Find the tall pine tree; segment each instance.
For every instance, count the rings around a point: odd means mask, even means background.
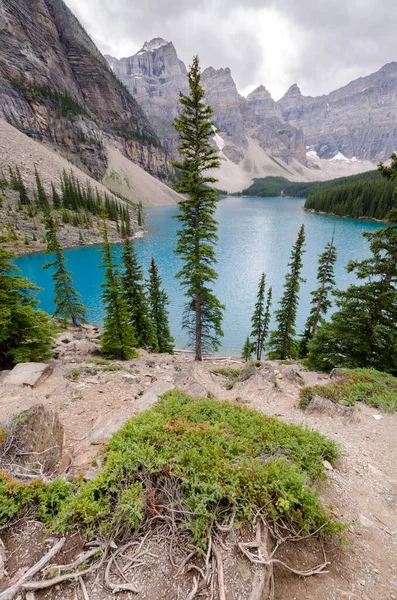
[[[121,285],[121,281],[119,269],[116,263],[115,253],[109,241],[105,215],[103,218],[103,238],[104,242],[102,251],[103,255],[101,267],[105,269],[104,277],[104,281],[101,285],[102,291],[102,299],[105,309],[104,327],[101,339],[101,347],[103,355],[113,357],[122,360],[137,356],[135,349],[136,341],[133,327],[130,322],[128,308]]]
[[[253,316],[251,320],[252,324],[251,336],[255,339],[254,344],[257,360],[261,360],[265,339],[268,333],[268,330],[270,318],[271,288],[269,290],[267,301],[265,306],[265,296],[266,278],[265,273],[262,273],[259,284],[257,299]]]
[[[81,301],[81,296],[73,287],[72,273],[66,268],[66,259],[64,255],[63,250],[58,240],[56,230],[56,226],[51,215],[47,215],[44,220],[46,230],[47,252],[55,254],[54,260],[45,265],[43,269],[53,268],[54,270],[52,277],[54,284],[54,291],[55,295],[54,300],[55,305],[54,316],[64,318],[71,321],[76,328],[82,323],[87,322],[86,316],[87,310]]]
[[[41,289],[19,274],[20,270],[13,265],[14,254],[0,247],[0,370],[11,367],[14,363],[21,362],[36,361],[46,357],[51,347],[53,329],[48,315],[43,310],[36,310],[38,302],[35,298],[35,292]]]
[[[123,245],[122,257],[124,269],[121,278],[123,293],[128,308],[129,320],[134,329],[137,347],[144,348],[155,351],[157,347],[157,341],[154,327],[149,317],[149,309],[144,286],[144,280],[141,266],[139,265],[135,248],[128,238],[125,238]]]
[[[155,351],[162,353],[173,353],[174,344],[174,340],[171,335],[169,326],[167,306],[169,302],[167,294],[161,287],[162,281],[156,264],[152,256],[151,265],[149,271],[148,294],[149,312],[150,320],[154,327],[157,343]]]
[[[177,235],[176,253],[182,258],[183,266],[177,275],[181,282],[187,302],[185,308],[182,326],[187,330],[191,341],[195,349],[195,359],[201,362],[203,351],[212,349],[217,350],[220,345],[220,339],[223,335],[222,326],[223,307],[212,291],[212,285],[217,278],[217,274],[214,268],[215,260],[214,244],[217,240],[217,223],[214,216],[218,199],[215,190],[207,186],[218,181],[204,172],[220,167],[218,153],[211,145],[210,141],[215,131],[212,115],[212,109],[204,103],[204,90],[201,84],[199,58],[195,56],[188,74],[190,94],[186,95],[180,92],[181,113],[174,123],[176,129],[179,134],[179,150],[182,160],[174,163],[180,174],[178,189],[186,198],[179,203],[180,213],[176,216],[182,226]]]
[[[35,168],[35,174],[37,193],[37,200],[39,207],[43,210],[45,214],[48,214],[50,210],[50,207],[46,193],[43,186],[38,172],[36,166]]]
[[[311,302],[312,306],[309,316],[306,322],[305,329],[301,341],[299,351],[299,355],[303,357],[307,356],[308,343],[314,337],[317,327],[324,319],[324,317],[332,305],[330,296],[335,285],[334,274],[334,268],[337,257],[336,248],[334,245],[334,233],[331,241],[327,244],[323,253],[319,255],[319,261],[317,275],[317,279],[319,286],[315,291],[311,292],[312,298]]]
[[[271,332],[270,343],[271,351],[271,357],[283,360],[290,358],[296,358],[298,354],[298,347],[296,339],[296,318],[299,301],[300,284],[305,281],[301,276],[302,264],[302,256],[304,252],[305,238],[304,224],[299,231],[296,243],[293,247],[291,255],[291,259],[288,265],[290,269],[286,276],[283,295],[279,303],[280,308],[276,312],[276,321],[278,325],[277,329]]]
[[[329,370],[336,366],[353,367],[371,367],[397,375],[397,209],[392,209],[387,216],[387,227],[373,232],[364,232],[363,236],[369,241],[371,253],[370,257],[361,261],[349,261],[347,268],[348,272],[354,272],[358,281],[346,290],[335,292],[338,309],[332,316],[330,322],[320,325],[313,339],[309,344],[308,364],[322,370]]]

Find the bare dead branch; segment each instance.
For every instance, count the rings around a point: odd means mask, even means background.
[[[223,564],[221,552],[214,542],[212,546],[212,551],[216,559],[218,578],[219,600],[226,600],[226,597],[224,583],[224,579]]]
[[[0,594],[0,600],[12,600],[16,595],[23,587],[26,581],[32,577],[42,569],[61,549],[64,545],[66,540],[63,538],[57,542],[54,547],[50,550],[33,566],[12,586]]]

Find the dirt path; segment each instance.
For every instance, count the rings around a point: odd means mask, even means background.
[[[91,343],[89,352],[76,352],[72,346],[75,342],[73,338],[61,347],[70,347],[70,353],[52,362],[53,374],[36,389],[9,388],[0,383],[0,422],[17,412],[39,403],[58,411],[65,426],[67,450],[76,455],[73,470],[83,473],[99,446],[89,444],[88,432],[106,422],[110,428],[117,426],[126,418],[151,405],[160,393],[173,387],[183,388],[195,395],[211,394],[215,397],[236,401],[291,423],[299,423],[318,430],[340,443],[345,453],[335,469],[329,472],[330,485],[324,492],[324,499],[338,519],[350,524],[343,547],[327,544],[326,550],[330,565],[328,574],[303,580],[278,569],[276,600],[397,600],[397,414],[383,414],[380,420],[373,419],[380,412],[365,405],[359,406],[353,419],[321,413],[305,413],[298,407],[299,377],[307,384],[326,383],[325,375],[306,371],[298,365],[290,366],[266,363],[245,382],[238,383],[230,390],[225,389],[226,378],[212,371],[220,366],[219,362],[194,363],[189,355],[150,355],[145,353],[137,360],[110,365],[96,364],[100,357],[94,354],[96,345]],[[313,564],[322,559],[321,547],[311,543],[298,550],[292,545],[283,548],[282,557],[292,564]],[[158,573],[159,583],[158,590],[167,589],[167,595],[160,591],[152,598],[178,598],[168,583],[170,572],[163,564]],[[227,600],[241,599],[237,586],[227,589]],[[35,595],[39,598],[70,598],[52,591],[52,595]],[[105,594],[91,597],[103,600],[114,596]],[[151,597],[146,595],[136,595],[137,600]]]

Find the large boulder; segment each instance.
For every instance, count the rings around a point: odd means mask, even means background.
[[[27,363],[20,363],[15,366],[3,380],[3,385],[14,385],[22,387],[29,387],[33,388],[37,386],[47,377],[52,373],[52,369],[47,363],[41,363],[29,362]]]

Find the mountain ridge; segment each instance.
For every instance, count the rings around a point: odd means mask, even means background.
[[[138,103],[117,80],[106,61],[74,15],[62,0],[37,0],[32,4],[27,0],[6,0],[0,6],[0,117],[26,134],[57,147],[67,158],[98,179],[105,173],[107,165],[106,146],[108,139],[116,141],[125,155],[153,175],[168,180],[173,174],[168,159],[160,144],[152,127]]]

